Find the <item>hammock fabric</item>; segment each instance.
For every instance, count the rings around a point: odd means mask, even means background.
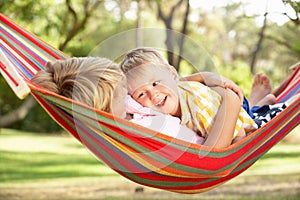
[[[25,30],[3,15],[0,15],[1,22],[0,27],[1,41],[1,71],[3,75],[13,86],[18,87],[25,81],[25,91],[22,97],[26,95],[26,87],[30,88],[31,93],[52,118],[90,150],[94,154],[110,167],[121,175],[137,183],[147,186],[180,193],[200,193],[214,188],[240,174],[253,164],[295,127],[299,124],[300,103],[299,99],[289,106],[282,112],[264,126],[239,142],[223,149],[218,149],[189,143],[155,132],[122,119],[114,118],[111,114],[99,111],[51,92],[30,82],[33,75],[40,70],[44,70],[45,62],[69,58],[66,55]],[[298,64],[290,77],[284,81],[275,92],[278,102],[286,100],[290,96],[299,92],[300,64]]]

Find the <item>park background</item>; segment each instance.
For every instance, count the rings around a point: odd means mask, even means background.
[[[201,50],[178,43],[165,43],[166,49],[174,49],[171,53],[163,52],[170,63],[175,66],[182,76],[199,71],[214,71],[233,80],[242,87],[247,97],[249,93],[254,73],[262,72],[270,76],[274,89],[290,72],[289,67],[300,60],[300,2],[289,0],[275,0],[247,1],[229,0],[223,1],[213,0],[209,1],[199,0],[135,0],[97,0],[8,0],[0,2],[0,12],[24,28],[70,56],[89,56],[96,46],[118,34],[143,28],[169,29],[187,36],[201,47]],[[106,167],[58,126],[29,95],[25,100],[18,100],[6,83],[2,76],[0,76],[0,182],[0,199],[84,199],[118,198],[123,199],[161,199],[165,198],[192,199],[223,199],[233,198],[244,199],[265,199],[289,197],[293,199],[299,199],[300,183],[299,126],[281,143],[275,147],[246,172],[239,177],[219,188],[203,194],[186,196],[147,188],[140,194],[133,192],[139,186],[125,180]],[[178,56],[183,49],[192,55],[201,57],[204,48],[213,64],[205,63],[200,66],[193,66]],[[122,41],[124,46],[134,43],[139,45],[139,37],[134,41]],[[156,37],[150,37],[146,39],[155,42]]]

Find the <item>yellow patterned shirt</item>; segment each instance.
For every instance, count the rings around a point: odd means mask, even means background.
[[[179,96],[182,116],[181,119],[181,124],[183,124],[195,131],[197,133],[206,138],[208,133],[213,125],[214,121],[222,100],[221,96],[217,92],[206,86],[198,82],[186,81],[180,81],[178,85]],[[246,133],[252,132],[257,129],[257,125],[254,121],[242,107],[236,124],[233,140],[236,137],[241,128],[244,128]]]

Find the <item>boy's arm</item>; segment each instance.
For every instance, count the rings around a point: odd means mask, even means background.
[[[234,92],[229,89],[225,89],[220,87],[214,87],[211,89],[213,89],[219,93],[222,97],[222,101],[216,116],[215,121],[209,133],[208,134],[206,141],[205,140],[204,145],[208,146],[212,146],[218,148],[224,148],[229,146],[232,142],[234,131],[241,107],[241,105],[240,101],[238,97]]]
[[[206,85],[207,86],[212,87],[219,86],[224,88],[228,88],[232,90],[238,95],[242,102],[244,97],[243,92],[239,86],[235,84],[232,80],[229,79],[211,72],[200,72],[182,78],[179,80],[184,81],[193,81],[202,83]]]

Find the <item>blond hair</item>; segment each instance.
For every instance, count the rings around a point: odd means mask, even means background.
[[[72,58],[65,60],[60,60],[53,63],[48,62],[45,71],[38,72],[32,79],[33,82],[51,91],[87,105],[107,112],[112,112],[112,100],[115,88],[124,77],[124,76],[118,65],[106,58],[88,57],[83,58]]]
[[[147,64],[162,65],[168,67],[172,67],[163,56],[162,54],[155,49],[150,47],[140,47],[127,52],[123,60],[120,64],[120,66],[123,72],[126,73],[136,67],[141,66]]]

